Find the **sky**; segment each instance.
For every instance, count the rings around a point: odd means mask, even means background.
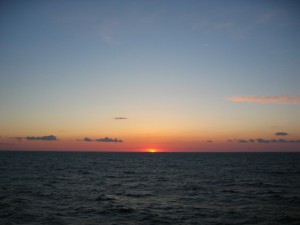
[[[259,0],[249,1],[150,0],[79,1],[73,0],[13,1],[3,0],[0,4],[0,150],[108,151],[177,151],[221,152],[226,151],[300,151],[300,27],[299,2],[290,0],[272,1]]]

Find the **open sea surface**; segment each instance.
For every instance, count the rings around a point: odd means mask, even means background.
[[[1,151],[0,156],[0,225],[19,224],[53,224],[57,225],[70,224],[74,225],[113,224],[119,225],[126,224],[140,225],[147,224],[188,224],[219,225],[248,224],[271,225],[300,224],[300,153],[89,153],[67,152],[9,152]]]

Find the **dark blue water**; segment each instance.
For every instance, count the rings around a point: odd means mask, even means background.
[[[144,153],[83,153],[51,152],[0,152],[0,224],[178,224],[273,224],[300,224],[300,153]]]

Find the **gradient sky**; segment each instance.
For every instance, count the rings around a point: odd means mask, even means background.
[[[151,148],[161,151],[300,151],[300,18],[299,13],[300,5],[298,1],[234,1],[164,0],[64,1],[7,1],[0,2],[0,150],[79,150],[120,151],[146,151]]]

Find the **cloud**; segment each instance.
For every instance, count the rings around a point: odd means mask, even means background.
[[[212,140],[208,140],[205,142],[209,143],[213,143],[213,141]]]
[[[287,136],[289,134],[285,132],[276,132],[275,135],[278,136]]]
[[[269,140],[260,138],[261,139],[257,139],[257,142],[260,143],[295,143],[300,144],[300,140],[288,140],[280,138],[281,139],[273,139]]]
[[[269,11],[264,13],[260,16],[258,20],[256,20],[256,23],[260,24],[264,24],[267,23],[277,15],[280,12],[276,11],[272,10],[274,11]]]
[[[94,141],[93,140],[87,137],[86,136],[83,140],[83,141],[88,142]]]
[[[232,143],[236,142],[239,143],[255,143],[255,140],[253,139],[228,139],[227,142]]]
[[[116,138],[112,139],[114,138],[105,137],[105,138],[96,139],[97,142],[122,142],[124,141]]]
[[[113,119],[118,120],[125,120],[129,118],[124,117],[116,117]]]
[[[256,140],[257,142],[258,143],[300,143],[300,140],[294,140],[278,139],[273,139],[267,140],[269,139],[264,139],[261,138]]]
[[[260,138],[255,140],[257,141],[255,142],[260,143],[269,143],[273,141],[269,140],[268,140]]]
[[[111,138],[107,137],[103,138],[93,139],[86,137],[85,137],[82,141],[86,142],[94,142],[92,141],[101,142],[123,142],[123,140],[115,138]],[[82,140],[79,139],[75,139],[76,141],[80,141]]]
[[[244,102],[259,103],[263,104],[267,103],[282,104],[300,104],[300,96],[284,95],[282,95],[280,96],[242,96],[227,98],[227,100],[235,102]]]
[[[56,136],[52,135],[48,135],[50,136],[29,136],[25,137],[27,141],[28,140],[35,141],[37,140],[48,141],[54,141],[58,140]]]
[[[100,36],[103,41],[108,44],[114,44],[114,41],[111,35],[111,32],[106,30],[102,30],[101,32],[100,30]]]
[[[255,139],[236,139],[232,140],[232,139],[227,140],[227,142],[231,142],[232,144],[232,142],[241,143],[257,143],[261,144],[278,143],[300,143],[300,139],[293,140],[279,139],[270,139],[257,138],[257,139],[253,140]]]

